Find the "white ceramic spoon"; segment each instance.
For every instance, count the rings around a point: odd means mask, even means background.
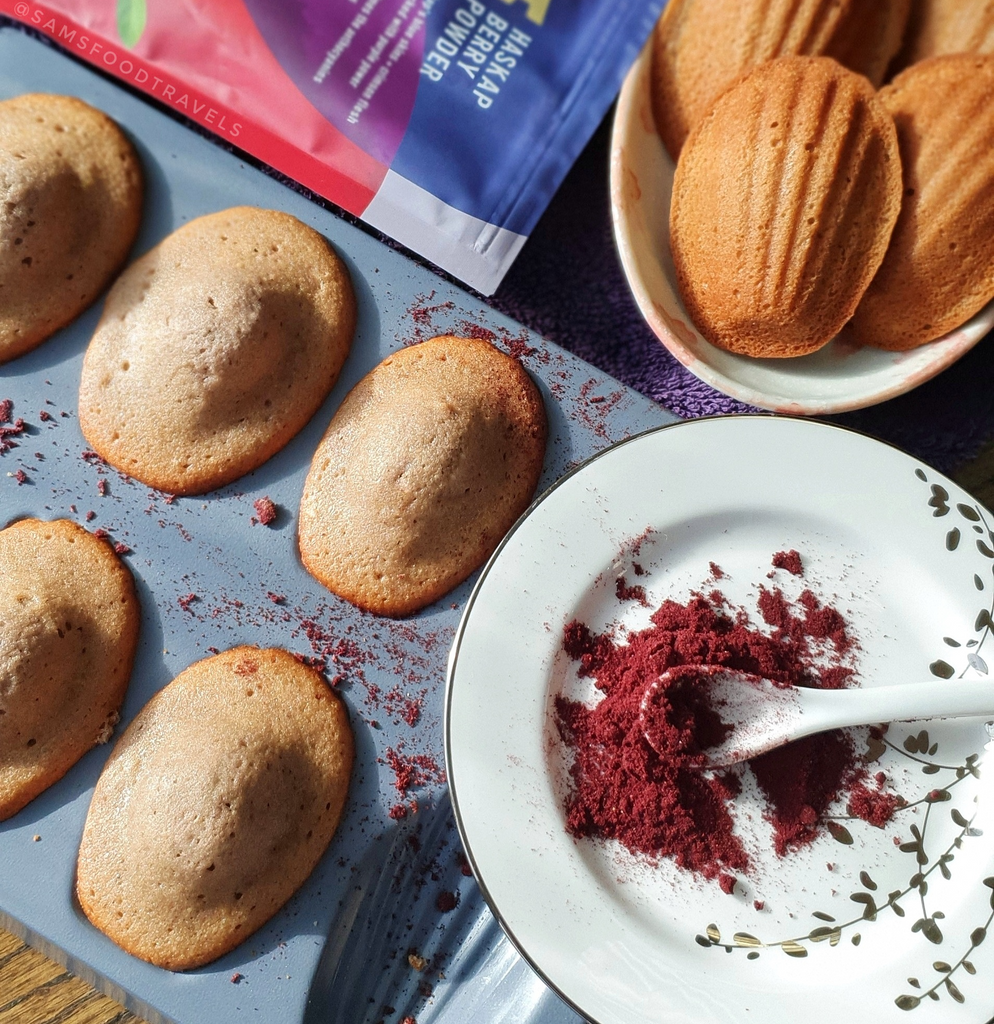
[[[707,703],[730,730],[722,741],[700,751],[691,764],[699,768],[720,768],[745,760],[805,736],[837,728],[902,721],[994,715],[994,680],[948,681],[858,689],[827,690],[799,687],[780,688],[767,679],[734,670],[700,665],[689,670],[699,672],[698,686],[707,687]],[[658,690],[670,681],[672,672],[667,672],[647,686],[642,702],[640,723],[648,742],[664,755],[670,752],[661,748],[657,725],[653,720],[654,708],[658,706]],[[688,666],[672,671],[687,675]]]

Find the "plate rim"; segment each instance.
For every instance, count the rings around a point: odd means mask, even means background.
[[[681,427],[693,427],[700,423],[758,420],[784,421],[859,437],[891,450],[930,470],[937,482],[951,484],[981,506],[987,508],[967,490],[933,467],[897,444],[878,438],[864,430],[810,416],[759,412],[754,413],[716,414],[651,427],[605,448],[577,464],[542,492],[511,527],[482,569],[464,608],[447,660],[444,696],[443,729],[443,745],[447,781],[457,833],[483,898],[505,935],[520,955],[547,987],[589,1024],[603,1024],[602,1019],[592,1015],[568,995],[552,980],[519,939],[495,900],[480,870],[464,823],[452,760],[452,712],[454,676],[462,642],[478,597],[504,549],[542,503],[575,476],[599,460],[646,437]]]

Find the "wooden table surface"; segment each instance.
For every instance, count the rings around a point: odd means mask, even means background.
[[[133,1024],[145,1024],[113,1000],[97,993],[63,968],[0,928],[0,1024]],[[952,474],[953,478],[988,508],[994,508],[994,444],[990,444],[974,461]]]

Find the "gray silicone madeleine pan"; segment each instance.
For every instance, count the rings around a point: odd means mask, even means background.
[[[204,969],[169,973],[129,956],[89,924],[74,899],[75,860],[90,796],[113,742],[89,753],[58,783],[0,827],[0,923],[151,1022],[291,1022],[459,1022],[566,1022],[579,1020],[524,964],[496,924],[461,856],[444,781],[442,722],[445,663],[459,617],[474,578],[415,617],[394,621],[365,614],[328,593],[301,568],[296,545],[296,512],[310,457],[340,402],[352,385],[392,350],[439,333],[477,334],[518,356],[542,389],[551,425],[542,490],[573,465],[613,442],[673,418],[656,405],[487,307],[473,297],[205,139],[72,59],[9,26],[0,30],[0,99],[36,90],[76,95],[113,116],[137,145],[147,181],[144,215],[134,257],[193,217],[243,203],[285,210],[323,233],[347,262],[358,295],[359,319],[353,349],[336,388],[309,424],[285,449],[254,473],[204,497],[172,499],[106,467],[88,451],[76,418],[81,360],[103,300],[37,350],[0,367],[0,400],[9,398],[25,429],[0,456],[0,526],[18,517],[70,518],[111,535],[136,578],[143,611],[139,651],[118,734],[150,697],[193,661],[241,643],[282,647],[320,662],[347,702],[358,745],[355,774],[340,831],[309,880],[272,921],[229,954]],[[268,527],[255,521],[254,501],[265,495],[277,504],[278,518]]]

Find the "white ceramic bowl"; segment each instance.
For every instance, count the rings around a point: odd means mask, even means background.
[[[725,352],[708,343],[695,328],[680,298],[669,243],[669,213],[674,166],[655,128],[649,90],[651,48],[647,45],[625,80],[618,102],[612,135],[610,177],[612,216],[615,236],[624,270],[639,309],[658,338],[683,365],[705,382],[732,397],[758,407],[784,413],[808,415],[827,414],[866,407],[907,392],[951,365],[994,327],[994,303],[941,339],[904,353],[859,347],[846,340],[845,331],[817,353],[793,359],[757,359]]]

